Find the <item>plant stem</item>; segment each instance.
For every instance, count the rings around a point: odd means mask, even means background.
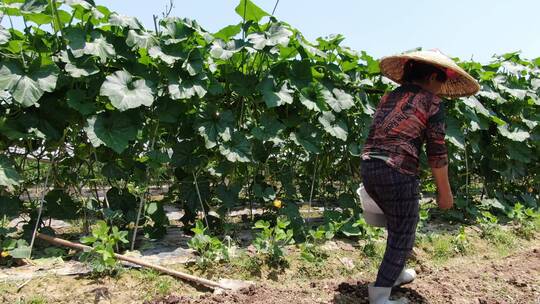
[[[317,166],[318,159],[318,155],[316,155],[313,172],[312,181],[310,193],[309,204],[309,217],[311,217],[312,213],[312,201],[314,189],[315,180],[316,176]]]
[[[38,217],[37,217],[34,229],[31,240],[29,253],[28,257],[31,258],[33,246],[34,244],[37,232],[41,219],[43,208],[44,202],[44,198],[46,191],[48,188],[48,180],[51,172],[54,166],[55,158],[55,156],[53,152],[51,159],[51,165],[46,175],[44,185],[41,194],[39,202]]]
[[[195,172],[192,172],[194,180],[194,183],[199,201],[203,212],[203,216],[206,224],[206,227],[209,228],[209,225],[205,210],[204,206],[200,192],[198,185],[197,178]]]

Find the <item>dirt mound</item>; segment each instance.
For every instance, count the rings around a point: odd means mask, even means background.
[[[456,260],[454,264],[439,268],[421,267],[417,281],[403,287],[393,289],[392,298],[406,297],[412,303],[419,304],[430,303],[451,303],[500,304],[539,303],[540,297],[540,249],[531,249],[497,260],[484,260],[480,258],[473,259],[467,258]],[[367,280],[349,280],[345,281],[325,280],[302,284],[286,284],[275,286],[261,284],[233,293],[226,293],[218,295],[208,294],[197,297],[178,296],[172,295],[146,302],[146,304],[185,304],[196,303],[200,304],[229,303],[277,304],[306,303],[320,303],[355,304],[368,303]]]
[[[269,303],[284,304],[299,303],[303,304],[314,303],[325,303],[312,298],[309,291],[305,290],[278,289],[260,285],[256,285],[233,293],[213,294],[207,294],[197,298],[193,298],[182,296],[176,296],[172,295],[151,301],[144,302],[147,304],[190,304],[195,303],[199,304],[230,303],[249,303],[258,304]]]

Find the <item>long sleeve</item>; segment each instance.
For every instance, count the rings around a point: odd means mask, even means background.
[[[428,157],[428,162],[431,168],[436,168],[443,167],[448,164],[447,148],[445,142],[445,131],[444,108],[443,103],[438,99],[432,106],[432,110],[428,119],[426,133],[426,153]]]

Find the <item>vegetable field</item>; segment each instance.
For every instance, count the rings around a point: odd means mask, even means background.
[[[384,233],[365,224],[355,191],[359,184],[359,154],[380,96],[396,85],[380,75],[378,61],[365,52],[343,47],[341,34],[307,41],[299,30],[259,8],[249,0],[241,0],[236,9],[239,21],[212,34],[194,20],[167,15],[156,19],[154,28],[146,29],[136,18],[119,15],[88,0],[3,0],[0,6],[0,19],[23,19],[24,29],[0,27],[0,246],[0,264],[14,267],[18,261],[40,253],[46,245],[34,239],[35,232],[64,234],[50,227],[50,219],[67,221],[79,228],[74,236],[95,249],[83,257],[96,273],[114,275],[118,270],[111,252],[138,249],[141,239],[161,239],[173,225],[193,236],[188,245],[197,255],[196,268],[203,273],[235,258],[230,249],[239,229],[254,230],[252,263],[272,269],[287,269],[287,248],[295,247],[308,265],[323,265],[329,256],[323,251],[324,243],[337,240],[362,241],[362,251],[376,253]],[[426,202],[421,212],[423,228],[429,227],[427,219],[458,227],[455,245],[460,254],[466,252],[467,236],[463,227],[479,227],[482,236],[503,231],[499,224],[510,225],[520,241],[537,247],[540,188],[540,59],[523,59],[518,52],[495,56],[490,63],[455,60],[481,83],[481,91],[473,97],[445,101],[451,184],[456,198],[455,209],[442,213]],[[435,192],[429,173],[424,168],[422,189],[427,202]],[[181,218],[173,223],[167,216],[165,206],[173,206],[181,211]],[[17,228],[7,225],[16,217],[19,221]],[[231,213],[246,210],[241,219]]]

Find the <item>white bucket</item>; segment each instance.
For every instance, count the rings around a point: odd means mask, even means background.
[[[364,188],[363,184],[360,184],[360,187],[356,190],[357,194],[360,198],[361,204],[363,211],[363,215],[367,223],[373,226],[382,227],[386,227],[386,219],[383,212],[373,199],[372,199]]]

